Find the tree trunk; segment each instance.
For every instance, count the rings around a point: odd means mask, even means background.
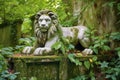
[[[80,24],[90,27],[95,27],[98,31],[99,34],[106,33],[110,33],[115,31],[116,30],[115,23],[116,18],[114,8],[106,4],[108,1],[99,0],[95,1],[94,0],[92,1],[84,0],[86,1],[80,0],[74,0],[73,3],[73,7],[74,5],[73,10],[73,15],[78,16],[79,16],[78,22],[79,26]]]

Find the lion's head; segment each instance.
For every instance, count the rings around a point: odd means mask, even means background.
[[[58,29],[58,19],[56,14],[49,10],[42,10],[38,12],[35,16],[35,20],[34,24],[35,30],[35,34],[37,38],[37,39],[40,43],[44,45],[44,44],[48,38],[49,39],[52,35],[54,35]]]

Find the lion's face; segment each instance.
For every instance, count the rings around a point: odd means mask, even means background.
[[[48,31],[50,27],[52,22],[50,21],[52,21],[50,17],[47,15],[41,15],[38,19],[38,23],[40,31],[45,32],[47,32]]]
[[[43,10],[39,12],[35,15],[35,24],[34,22],[35,26],[35,31],[36,29],[40,31],[40,32],[44,32],[44,33],[49,31],[52,26],[53,28],[53,25],[56,27],[58,23],[58,20],[56,14],[55,14],[51,11],[47,10]]]
[[[35,35],[37,39],[37,40],[39,43],[40,44],[44,45],[48,39],[54,36],[58,31],[57,31],[59,28],[58,23],[59,25],[57,15],[51,11],[47,10],[41,10],[43,11],[39,11],[35,16],[34,27],[35,32],[34,30],[35,34]]]

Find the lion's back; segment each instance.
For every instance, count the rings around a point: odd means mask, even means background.
[[[63,36],[66,37],[70,37],[75,38],[76,35],[76,38],[81,37],[84,35],[85,30],[86,30],[88,29],[84,26],[74,26],[72,27],[62,27]]]

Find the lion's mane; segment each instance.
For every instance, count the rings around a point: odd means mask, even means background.
[[[34,28],[35,32],[34,30],[35,34],[35,35],[37,39],[37,43],[40,45],[38,46],[42,46],[41,47],[45,45],[46,41],[48,40],[58,32],[59,28],[59,24],[58,19],[56,14],[49,10],[42,10],[35,15]],[[38,20],[41,15],[48,15],[51,19],[52,20],[52,24],[49,29],[48,32],[41,32],[39,28]]]

